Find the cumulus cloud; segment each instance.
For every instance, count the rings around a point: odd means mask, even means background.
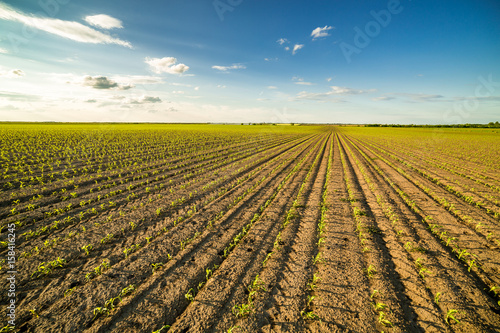
[[[302,44],[295,44],[293,48],[292,54],[295,55],[297,51],[303,48],[305,46]]]
[[[145,104],[156,103],[160,103],[163,101],[158,97],[146,96],[142,96],[140,99],[136,100],[132,100],[131,99],[130,104]]]
[[[23,76],[26,74],[20,69],[11,69],[13,70],[5,71],[0,71],[0,77],[13,78],[18,78]]]
[[[66,21],[58,19],[44,17],[40,17],[33,15],[28,15],[9,6],[3,3],[0,3],[0,19],[19,22],[27,26],[52,34],[75,41],[84,43],[101,44],[115,44],[127,47],[132,48],[131,44],[127,41],[124,41],[74,21]]]
[[[110,16],[104,14],[100,14],[98,15],[88,16],[84,18],[85,21],[91,25],[105,29],[123,28],[122,22],[119,20]]]
[[[131,85],[121,85],[114,81],[104,76],[98,76],[94,77],[90,76],[85,76],[87,77],[84,77],[82,85],[85,86],[91,87],[95,89],[102,89],[107,90],[105,89],[127,90],[133,88],[133,86]]]
[[[177,63],[177,59],[173,57],[153,58],[148,57],[144,60],[150,67],[152,71],[158,74],[164,73],[173,74],[182,74],[189,70],[189,66],[181,63],[175,64]]]
[[[212,66],[212,68],[217,70],[226,72],[233,69],[246,69],[246,66],[245,66],[241,64],[234,64],[230,66],[220,66],[216,65]]]
[[[318,27],[313,30],[311,34],[311,37],[313,37],[313,40],[319,38],[330,36],[331,35],[327,32],[330,30],[334,28],[331,26],[326,26],[322,28],[320,27]]]

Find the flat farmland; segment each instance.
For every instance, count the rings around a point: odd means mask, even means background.
[[[107,124],[10,124],[0,126],[0,231],[2,332],[329,332],[500,332],[500,132],[486,129],[389,128],[329,126]],[[15,329],[9,322],[7,306],[11,304],[15,300]]]

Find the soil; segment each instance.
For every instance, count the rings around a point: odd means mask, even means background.
[[[119,173],[104,169],[91,179],[76,175],[72,184],[62,178],[39,188],[43,198],[35,200],[18,188],[18,207],[24,207],[33,201],[36,207],[11,216],[12,198],[7,190],[0,194],[0,217],[2,226],[18,221],[16,253],[23,254],[16,262],[16,332],[403,332],[500,332],[500,309],[495,287],[500,286],[500,247],[494,235],[500,234],[500,222],[492,211],[500,211],[496,198],[500,175],[490,167],[476,171],[477,161],[468,161],[459,167],[444,163],[445,157],[427,157],[424,153],[378,139],[345,134],[337,128],[327,127],[321,133],[274,136],[268,135],[230,143],[221,139],[199,145],[195,152],[188,144],[161,156],[162,147],[151,147],[152,161]],[[65,259],[61,267],[53,267],[48,274],[36,274],[37,268],[58,259]],[[461,193],[471,193],[485,205],[474,205],[449,189],[449,185]],[[1,269],[3,290],[8,290],[6,266]],[[0,303],[4,309],[9,301],[6,292],[1,292]],[[85,161],[74,161],[74,170],[84,170]],[[6,241],[8,230],[3,228],[0,241]],[[491,177],[490,187],[480,175]],[[138,155],[131,153],[127,161],[133,162]],[[7,249],[1,248],[1,259],[7,256]],[[103,261],[110,266],[98,271]],[[2,327],[7,325],[7,317],[2,317]],[[476,170],[465,177],[464,170]],[[456,210],[442,205],[444,200]],[[121,293],[129,286],[134,286],[125,294]]]

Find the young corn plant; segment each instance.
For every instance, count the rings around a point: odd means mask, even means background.
[[[442,292],[437,292],[434,298],[434,302],[438,305],[439,305],[439,301],[442,294]]]
[[[151,264],[153,268],[152,269],[152,273],[154,274],[157,270],[161,269],[161,268],[164,264],[160,262],[161,263],[153,263]]]
[[[386,316],[384,312],[380,311],[379,314],[378,322],[384,326],[389,327],[393,327],[393,323],[386,319]]]
[[[84,250],[87,256],[89,255],[91,250],[92,250],[93,246],[90,244],[84,246],[80,249]]]
[[[191,287],[191,289],[189,289],[187,293],[186,292],[185,297],[188,301],[192,302],[194,301],[195,293],[194,295],[194,291]]]
[[[310,311],[302,310],[300,314],[301,314],[301,317],[305,320],[320,320],[320,317],[317,315],[312,311]]]
[[[366,272],[367,272],[368,278],[372,278],[377,272],[376,268],[372,265],[369,265]]]
[[[140,248],[140,244],[134,244],[136,245],[132,245],[130,248],[126,248],[123,252],[125,256],[126,259],[128,256],[136,251]]]
[[[450,319],[456,322],[456,323],[460,323],[461,322],[457,319],[456,319],[455,315],[459,313],[459,311],[455,309],[449,309],[447,313],[445,319],[446,323],[450,325],[451,325],[450,320]]]

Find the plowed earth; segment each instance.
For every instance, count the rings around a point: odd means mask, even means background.
[[[227,138],[214,134],[199,142],[193,140],[172,148],[170,156],[156,157],[162,146],[144,147],[152,157],[138,167],[132,163],[141,152],[128,154],[129,168],[101,170],[31,186],[29,194],[19,184],[5,185],[13,177],[2,180],[3,191],[0,198],[1,241],[7,242],[8,226],[16,223],[16,332],[423,332],[500,332],[500,288],[500,247],[499,194],[500,173],[489,165],[476,172],[477,160],[459,164],[455,155],[429,155],[393,139],[393,143],[337,127],[323,127],[307,132],[270,133]],[[0,300],[4,313],[8,302],[7,264],[3,262]],[[79,171],[93,161],[76,159],[71,166]],[[1,247],[0,259],[7,259],[9,248]],[[8,318],[2,313],[2,327],[8,325]],[[33,193],[43,194],[41,198],[30,200]],[[50,266],[59,257],[61,265]]]

